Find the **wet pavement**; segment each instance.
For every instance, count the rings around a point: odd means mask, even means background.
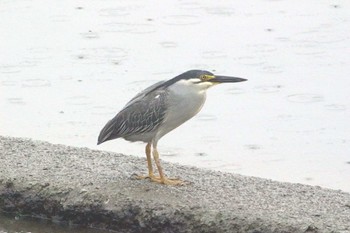
[[[125,233],[148,232],[199,232],[203,233],[216,232],[297,232],[335,232],[350,233],[350,193],[306,185],[278,182],[269,180],[178,165],[164,162],[163,167],[168,177],[178,177],[186,181],[187,185],[179,186],[162,185],[146,180],[135,179],[133,174],[146,174],[146,159],[114,153],[47,143],[20,138],[6,138],[0,136],[0,207],[3,211],[33,216],[54,221],[99,228],[107,228]]]

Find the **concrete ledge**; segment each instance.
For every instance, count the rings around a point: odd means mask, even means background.
[[[53,144],[25,139],[4,137],[0,137],[0,206],[1,210],[53,219],[53,221],[66,221],[72,223],[118,230],[120,232],[273,232],[350,232],[350,193],[297,184],[282,183],[269,180],[211,171],[190,167],[164,163],[165,170],[169,176],[180,176],[193,184],[180,187],[171,187],[133,179],[132,173],[146,173],[146,164],[145,159],[113,153]]]

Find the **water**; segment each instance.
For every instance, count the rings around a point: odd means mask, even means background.
[[[164,3],[153,4],[142,1],[61,1],[54,4],[35,0],[19,1],[2,1],[0,20],[0,120],[0,135],[24,137],[89,148],[114,151],[144,157],[144,144],[118,140],[105,143],[97,147],[96,142],[100,130],[137,92],[159,80],[168,79],[189,69],[206,69],[215,73],[248,78],[248,82],[216,86],[208,91],[208,99],[202,111],[190,121],[164,137],[158,145],[163,160],[223,171],[268,178],[276,180],[316,185],[350,192],[350,78],[350,61],[348,53],[350,46],[350,2],[346,0],[330,1],[311,0],[302,2],[270,0],[258,1],[171,1]]]
[[[43,233],[102,233],[113,232],[111,231],[103,230],[87,228],[83,228],[78,226],[70,226],[62,224],[55,223],[55,224],[47,220],[31,218],[22,216],[23,217],[14,216],[10,214],[4,214],[0,213],[0,233],[31,233],[29,232],[36,233],[38,232]],[[112,231],[116,233],[118,232]]]

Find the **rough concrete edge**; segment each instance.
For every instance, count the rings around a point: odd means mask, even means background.
[[[55,190],[50,190],[51,195],[48,199],[46,195],[42,195],[42,190],[48,191],[43,183],[35,186],[29,186],[17,179],[13,180],[5,178],[0,178],[0,207],[3,211],[32,216],[50,220],[57,223],[79,224],[84,226],[116,230],[127,233],[136,232],[159,232],[159,228],[164,232],[249,232],[253,233],[282,232],[325,232],[316,227],[309,225],[303,228],[296,226],[292,226],[274,222],[265,222],[267,220],[242,217],[243,218],[227,219],[227,216],[221,216],[219,211],[210,212],[209,218],[204,221],[200,218],[206,210],[200,208],[196,209],[182,208],[171,211],[172,206],[160,206],[155,210],[148,209],[146,203],[136,203],[132,200],[127,201],[117,209],[110,210],[107,206],[88,195],[84,198],[84,202],[74,203],[63,201],[69,199],[71,193],[79,193],[79,190],[72,190],[65,192],[55,192]],[[224,220],[231,222],[229,229],[221,224]],[[35,142],[42,143],[44,142],[28,139],[24,139]],[[206,211],[206,218],[209,216]],[[156,214],[151,211],[157,211]]]
[[[19,182],[7,180],[0,181],[0,207],[4,212],[50,220],[54,223],[73,225],[77,225],[94,228],[114,230],[120,233],[149,232],[159,232],[159,228],[164,232],[245,232],[311,232],[304,229],[300,229],[290,226],[283,226],[277,227],[272,231],[268,226],[272,223],[263,224],[250,219],[235,219],[235,224],[229,225],[229,230],[225,224],[220,224],[224,219],[219,212],[215,211],[208,215],[208,212],[204,213],[204,210],[200,208],[191,208],[172,209],[172,206],[159,206],[156,210],[151,208],[147,208],[144,203],[135,203],[133,200],[127,201],[117,209],[110,210],[102,203],[97,202],[87,195],[83,202],[67,205],[62,203],[62,199],[69,198],[69,193],[61,193],[48,198],[40,194],[40,190],[44,187],[37,187],[34,189],[27,188]],[[201,218],[205,214],[205,221]],[[72,193],[78,190],[71,190]]]

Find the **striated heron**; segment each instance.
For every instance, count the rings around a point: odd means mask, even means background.
[[[122,137],[131,142],[140,141],[147,143],[145,151],[147,157],[148,171],[148,176],[137,176],[140,178],[148,178],[155,182],[164,184],[177,185],[185,183],[178,179],[171,179],[166,177],[163,171],[159,158],[157,147],[158,140],[166,134],[179,126],[197,114],[201,109],[206,99],[206,90],[210,87],[220,83],[229,83],[246,81],[246,79],[234,77],[215,75],[209,71],[199,70],[190,70],[175,77],[167,81],[161,81],[147,88],[132,98],[116,116],[107,123],[101,131],[98,138],[98,145],[106,141]],[[151,156],[151,149],[156,166],[158,170],[159,176],[154,175],[153,170]]]

